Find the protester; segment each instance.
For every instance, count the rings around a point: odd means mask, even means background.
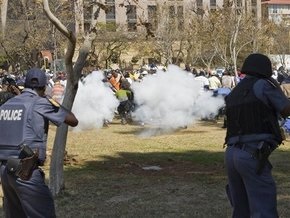
[[[6,101],[15,96],[20,94],[21,92],[21,91],[17,85],[15,80],[11,78],[4,78],[2,81],[2,91],[0,91],[0,106],[6,102]]]
[[[50,122],[58,126],[64,123],[74,127],[79,123],[74,114],[52,100],[51,101],[44,95],[47,79],[44,73],[40,69],[34,68],[28,71],[24,84],[25,88],[21,94],[10,99],[0,107],[0,132],[1,130],[0,145],[1,175],[1,180],[4,197],[4,209],[6,217],[56,217],[54,203],[53,199],[48,187],[45,183],[44,173],[40,167],[44,164],[46,157],[46,150],[47,136]]]
[[[51,97],[55,100],[60,103],[62,103],[65,91],[65,88],[63,84],[62,85],[59,79],[56,79],[54,82],[54,84],[51,90]]]
[[[239,83],[245,76],[245,74],[240,71],[240,68],[237,68],[237,72],[235,73],[237,73],[237,77],[235,77],[235,81],[234,79],[235,85]]]
[[[58,78],[61,84],[65,87],[66,87],[67,82],[66,73],[62,71],[60,72],[59,73]]]
[[[196,75],[195,80],[199,81],[202,89],[208,90],[209,88],[209,81],[207,77],[206,76],[205,72],[202,70],[201,70],[197,76]]]
[[[273,67],[272,72],[272,73],[271,77],[277,81],[278,81],[278,70],[277,72],[276,68]]]
[[[214,72],[210,71],[209,74],[210,75],[208,79],[209,85],[209,90],[215,90],[219,88],[221,88],[221,82],[217,75]]]
[[[114,69],[109,75],[108,73],[108,77],[109,81],[113,87],[116,91],[120,89],[121,79],[122,78],[121,74],[117,73]]]
[[[230,70],[226,69],[223,73],[222,77],[221,78],[222,87],[226,88],[230,88],[231,89],[235,87],[235,82],[234,78],[231,74]]]
[[[282,81],[280,86],[284,94],[290,99],[290,75],[289,75]]]
[[[231,92],[226,98],[227,131],[225,142],[227,146],[225,157],[226,170],[228,178],[227,193],[233,208],[233,212],[232,217],[236,218],[255,217],[278,217],[276,195],[277,195],[275,182],[271,174],[272,167],[268,159],[269,155],[282,143],[282,137],[278,121],[278,114],[284,117],[290,116],[290,101],[283,93],[278,84],[272,77],[272,64],[268,57],[262,54],[255,53],[249,55],[245,60],[241,70],[246,76]]]
[[[216,97],[220,96],[224,98],[226,98],[226,97],[231,91],[231,89],[230,88],[222,87],[220,88],[219,88],[213,91],[213,96]],[[223,105],[219,110],[217,116],[218,119],[220,116],[223,117],[223,124],[222,128],[227,128],[227,124],[226,111],[225,105]]]
[[[130,83],[126,80],[122,80],[120,89],[116,91],[116,96],[119,101],[120,102],[118,107],[117,110],[121,118],[121,122],[123,125],[128,123],[129,115],[133,108],[133,93],[131,89],[130,88]]]

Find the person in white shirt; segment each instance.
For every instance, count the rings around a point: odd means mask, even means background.
[[[226,88],[230,88],[231,89],[235,87],[235,81],[234,76],[231,75],[229,71],[225,70],[221,79],[222,87]]]
[[[221,87],[221,82],[220,80],[214,72],[210,71],[209,70],[210,77],[208,78],[209,84],[209,90],[215,90]]]
[[[207,77],[205,76],[205,72],[201,70],[198,75],[198,76],[195,77],[195,80],[199,81],[201,85],[201,88],[204,89],[208,90],[209,88],[209,81]]]

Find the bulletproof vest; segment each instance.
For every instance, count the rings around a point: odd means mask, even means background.
[[[227,133],[226,138],[226,143],[230,137],[247,135],[252,134],[270,134],[274,135],[276,141],[280,144],[282,141],[278,119],[276,112],[270,107],[257,98],[254,93],[253,86],[261,78],[246,78],[241,81],[239,85],[235,87],[232,91],[226,98]]]
[[[20,146],[25,143],[26,133],[28,126],[29,119],[31,119],[32,111],[32,107],[39,96],[31,96],[28,98],[22,98],[21,96],[17,96],[12,98],[0,107],[0,130],[1,134],[0,141],[0,160],[6,160],[10,158],[18,158],[20,151]]]

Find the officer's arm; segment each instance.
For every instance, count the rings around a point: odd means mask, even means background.
[[[73,127],[77,126],[78,124],[78,120],[73,113],[69,111],[65,118],[64,123],[65,123]]]
[[[78,125],[78,120],[73,113],[69,110],[68,110],[59,103],[52,98],[50,97],[46,97],[48,100],[53,106],[57,108],[61,108],[65,110],[66,112],[67,110],[67,114],[65,118],[64,123],[66,123],[66,124],[71,126],[74,127]]]

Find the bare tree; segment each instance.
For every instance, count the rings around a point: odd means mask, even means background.
[[[68,41],[67,50],[65,57],[65,64],[67,75],[68,73],[66,91],[63,102],[63,106],[70,110],[71,109],[77,92],[79,79],[80,79],[82,71],[85,65],[88,56],[92,47],[93,43],[97,36],[98,29],[97,28],[97,18],[94,16],[91,17],[90,27],[88,32],[84,33],[82,28],[83,16],[84,15],[78,14],[76,18],[77,20],[76,24],[80,25],[80,31],[76,34],[68,29],[51,11],[50,9],[48,0],[43,0],[43,9],[47,17],[54,26],[66,37]],[[68,126],[63,123],[57,130],[54,142],[50,167],[50,181],[49,186],[53,195],[57,195],[64,187],[63,166],[64,156],[68,130]],[[92,1],[91,4],[95,5],[99,8],[95,11],[97,12],[100,10],[106,10],[106,6],[100,2]],[[77,60],[73,65],[73,57],[75,53],[77,44],[79,46]],[[78,6],[82,5],[81,0],[74,0]],[[78,13],[84,11],[77,7]]]
[[[80,77],[92,44],[92,43],[96,36],[95,29],[92,27],[90,32],[84,36],[84,40],[80,46],[78,57],[76,62],[74,65],[72,60],[74,55],[77,42],[77,39],[74,33],[66,28],[57,17],[55,17],[52,13],[50,9],[48,0],[43,0],[43,8],[45,13],[47,17],[54,26],[66,37],[68,41],[67,50],[65,57],[65,64],[67,75],[68,75],[67,80],[66,93],[63,102],[64,107],[70,110],[71,109],[77,92],[78,86],[78,82]],[[49,186],[53,195],[57,195],[64,187],[63,168],[63,164],[66,142],[68,130],[68,126],[63,123],[57,130],[53,147],[50,168],[50,181]]]

